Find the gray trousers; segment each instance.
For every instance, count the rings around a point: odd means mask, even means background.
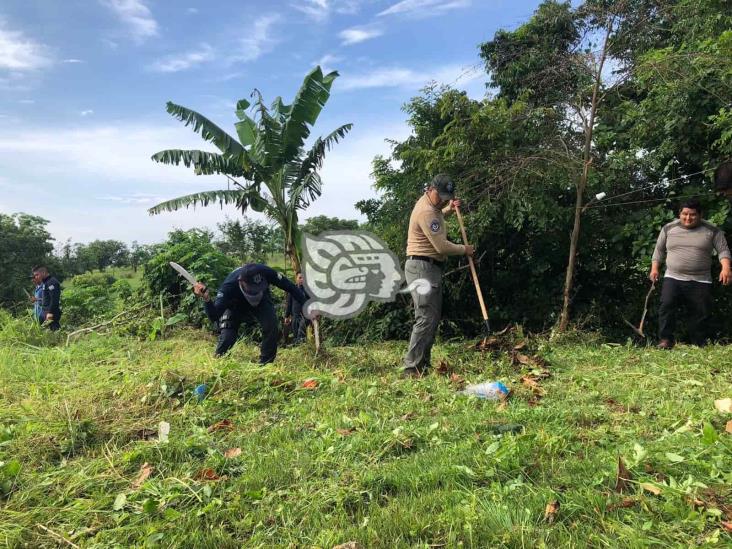
[[[415,320],[410,339],[408,350],[404,358],[404,368],[422,370],[430,367],[431,357],[431,349],[433,345],[442,310],[442,268],[431,263],[419,260],[407,260],[405,266],[406,281],[408,285],[419,278],[428,281],[430,290],[426,295],[422,295],[415,289],[411,293],[414,304]]]

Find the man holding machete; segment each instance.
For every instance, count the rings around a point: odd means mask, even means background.
[[[204,309],[210,321],[219,323],[220,333],[215,352],[215,356],[222,356],[235,344],[241,322],[247,317],[254,317],[259,323],[263,336],[260,348],[260,364],[266,364],[274,361],[277,353],[277,344],[279,336],[278,322],[269,287],[274,285],[289,293],[300,305],[306,301],[303,292],[282,274],[263,264],[249,263],[235,270],[226,277],[213,300],[204,284],[197,282],[193,285],[194,294],[204,299]]]
[[[426,374],[430,368],[431,352],[441,315],[442,305],[442,276],[444,263],[448,255],[462,255],[473,256],[474,246],[451,243],[447,238],[444,216],[452,213],[460,204],[460,200],[454,200],[455,183],[446,175],[440,174],[433,178],[425,193],[417,202],[412,212],[409,223],[405,269],[406,281],[409,286],[417,279],[426,279],[431,284],[431,290],[423,296],[416,288],[411,291],[414,304],[415,322],[411,335],[408,350],[404,358],[403,375],[411,377],[420,377]]]
[[[706,323],[711,312],[712,300],[711,294],[712,282],[711,273],[712,251],[716,251],[722,267],[718,280],[725,286],[732,282],[732,257],[723,231],[703,219],[701,205],[697,199],[690,199],[681,204],[678,219],[665,225],[660,232],[652,258],[652,265],[649,277],[654,283],[660,281],[660,265],[665,261],[666,267],[661,294],[659,313],[659,349],[671,349],[675,342],[676,306],[682,302],[687,306],[688,329],[692,344],[702,346],[706,343]]]

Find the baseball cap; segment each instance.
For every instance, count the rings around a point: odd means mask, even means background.
[[[245,295],[254,296],[260,294],[268,288],[269,284],[265,277],[260,273],[254,264],[248,264],[243,266],[238,278],[243,288]]]
[[[438,174],[431,180],[430,186],[436,188],[441,199],[444,200],[450,200],[454,198],[455,192],[455,184],[447,174]]]

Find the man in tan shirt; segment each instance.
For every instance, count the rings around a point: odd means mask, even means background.
[[[448,240],[444,216],[452,213],[455,207],[460,207],[460,200],[454,200],[455,185],[448,176],[440,174],[434,177],[425,193],[417,202],[411,214],[408,231],[407,256],[405,267],[406,280],[408,285],[419,279],[425,280],[429,285],[429,291],[423,293],[420,287],[415,287],[411,292],[414,303],[415,319],[407,353],[404,359],[404,375],[418,377],[424,375],[430,367],[431,350],[441,316],[442,300],[442,275],[444,262],[449,255],[473,255],[474,251],[473,247],[453,243]]]

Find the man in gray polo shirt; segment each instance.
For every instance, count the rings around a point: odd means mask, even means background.
[[[666,265],[659,312],[659,348],[668,349],[673,348],[677,305],[682,303],[686,304],[689,334],[692,343],[696,345],[704,345],[706,341],[706,321],[710,314],[712,280],[711,276],[712,250],[717,252],[722,268],[719,280],[723,285],[729,285],[732,280],[732,264],[730,251],[724,234],[720,229],[702,219],[702,211],[700,203],[696,200],[688,200],[681,205],[679,218],[663,227],[659,235],[652,259],[652,267],[649,277],[654,283],[660,279],[660,264],[666,260]]]

